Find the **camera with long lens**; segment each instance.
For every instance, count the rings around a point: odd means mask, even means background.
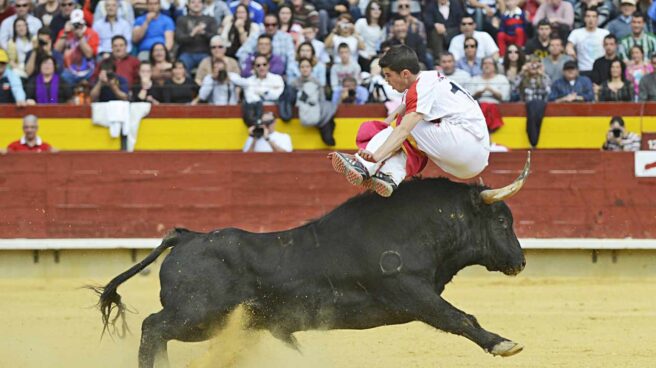
[[[252,136],[256,139],[258,139],[262,137],[264,133],[264,124],[262,120],[260,119],[259,119],[255,122],[254,127],[254,128],[252,132]]]
[[[613,130],[612,128],[612,133],[615,138],[620,138],[622,134],[622,130],[618,128],[614,128]]]
[[[80,29],[84,27],[84,24],[80,23],[74,23],[73,26],[75,29]]]

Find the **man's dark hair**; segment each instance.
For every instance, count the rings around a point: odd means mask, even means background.
[[[40,28],[39,29],[37,32],[37,36],[40,35],[46,35],[51,36],[51,30],[48,26],[44,26]]]
[[[350,50],[350,49],[347,43],[343,42],[338,45],[338,51],[345,48]]]
[[[121,35],[116,35],[111,38],[111,43],[109,44],[113,44],[115,40],[119,39],[122,40],[127,46],[127,41],[125,37]]]
[[[584,17],[587,13],[588,12],[594,12],[598,17],[599,13],[599,9],[598,11],[597,7],[589,7],[585,10],[584,15]]]
[[[56,75],[57,71],[57,62],[55,58],[51,55],[45,55],[39,62],[39,72],[40,74],[40,69],[42,64],[47,61],[50,60],[52,60],[54,66],[55,72]]]
[[[632,13],[632,18],[640,18],[644,20],[644,18],[645,18],[643,13],[639,11],[634,11],[636,12]]]
[[[439,54],[439,59],[437,60],[441,60],[444,57],[450,57],[454,58],[454,62],[455,61],[455,57],[452,52],[446,51],[444,51]]]
[[[625,125],[625,123],[622,117],[618,116],[613,116],[610,121],[610,125],[614,124],[612,123],[617,123],[621,126],[624,127]]]
[[[472,15],[468,14],[465,14],[461,19],[461,24],[464,19],[471,19],[472,21],[472,22],[476,23],[475,19]]]
[[[262,34],[258,36],[258,41],[265,38],[272,42],[272,36],[271,36],[267,34]]]
[[[606,40],[611,39],[615,41],[616,44],[617,42],[617,37],[613,34],[609,34],[605,36],[603,40],[606,41]]]
[[[403,16],[397,14],[397,15],[393,17],[392,22],[392,24],[399,20],[404,21],[402,22],[407,23],[407,19]]]
[[[116,66],[114,62],[115,61],[110,58],[106,59],[104,59],[100,64],[100,70],[102,70],[114,72],[116,71]]]
[[[544,18],[538,22],[538,28],[542,26],[549,26],[551,29],[551,24],[549,20],[546,18]]]
[[[395,45],[390,48],[388,52],[383,55],[379,61],[379,66],[382,68],[388,68],[394,72],[399,73],[405,69],[409,70],[413,74],[418,74],[420,69],[418,58],[414,50],[405,45]]]
[[[465,44],[466,46],[466,42],[470,40],[474,41],[476,47],[478,47],[478,42],[475,38],[471,36],[467,36],[467,38],[466,36],[463,42],[463,48]]]

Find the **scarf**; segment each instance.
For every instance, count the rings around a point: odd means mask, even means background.
[[[50,83],[50,89],[49,94],[46,89],[46,84],[44,78],[42,74],[38,74],[36,81],[36,103],[41,104],[54,104],[58,103],[59,76],[56,74],[54,74]]]

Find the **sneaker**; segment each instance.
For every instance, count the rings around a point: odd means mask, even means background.
[[[348,182],[357,186],[362,185],[364,181],[370,177],[368,172],[364,165],[358,161],[358,159],[354,156],[336,152],[332,154],[332,164],[335,171],[345,176]]]
[[[378,194],[383,197],[390,197],[395,189],[399,186],[395,184],[390,175],[378,172],[369,179],[363,181],[362,186],[370,190],[374,191]]]

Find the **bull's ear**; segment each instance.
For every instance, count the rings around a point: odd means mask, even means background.
[[[476,213],[480,213],[485,205],[480,195],[481,190],[486,188],[481,188],[479,187],[473,186],[469,192],[469,195],[471,203],[473,208]]]

